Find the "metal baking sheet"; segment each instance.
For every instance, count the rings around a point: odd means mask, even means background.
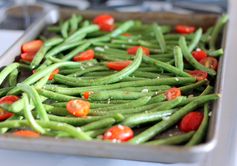
[[[210,122],[208,136],[205,143],[193,147],[171,146],[150,146],[140,145],[120,144],[116,144],[104,142],[99,142],[93,141],[87,142],[69,139],[42,137],[38,139],[30,139],[14,137],[7,135],[0,135],[0,148],[11,149],[15,149],[46,152],[68,154],[101,157],[134,160],[156,162],[174,163],[179,162],[193,162],[200,161],[208,153],[212,151],[216,144],[218,138],[216,134],[218,121],[221,118],[218,113],[221,103],[216,101],[213,106],[213,113]],[[22,37],[0,57],[0,67],[10,64],[14,60],[16,56],[20,54],[22,44],[33,39],[38,36],[47,25],[56,23],[60,19],[64,19],[70,17],[72,13],[78,13],[82,15],[86,18],[92,18],[102,12],[88,11],[81,11],[64,9],[59,11],[55,10],[52,10],[39,20],[29,27]],[[167,24],[174,25],[180,23],[194,25],[202,27],[205,29],[213,25],[218,17],[217,15],[182,15],[171,13],[129,13],[107,12],[114,16],[118,20],[139,19],[145,22],[159,22],[159,24]],[[222,77],[222,60],[221,58],[218,73],[216,87],[216,92],[221,93],[222,86],[220,88]],[[225,33],[222,42],[224,43]]]

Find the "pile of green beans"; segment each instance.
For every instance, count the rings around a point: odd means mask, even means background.
[[[227,15],[220,17],[216,24],[205,32],[201,27],[191,34],[184,35],[173,32],[173,27],[156,23],[150,24],[145,24],[140,21],[132,20],[116,23],[116,29],[111,32],[102,32],[97,25],[79,15],[74,14],[69,18],[58,24],[48,27],[46,31],[52,33],[51,38],[43,36],[46,40],[31,62],[14,62],[1,70],[0,75],[0,97],[11,95],[16,95],[21,99],[11,104],[0,104],[0,108],[13,113],[14,116],[0,123],[0,131],[2,135],[20,129],[28,129],[36,131],[42,135],[67,138],[72,138],[80,140],[100,140],[105,131],[112,126],[121,124],[140,131],[128,142],[132,144],[157,145],[179,145],[192,146],[203,142],[207,132],[209,116],[211,102],[218,99],[220,95],[212,92],[217,72],[201,64],[193,58],[192,51],[198,48],[205,50],[211,56],[218,58],[223,55],[223,49],[218,47],[217,38],[228,19]],[[175,134],[170,134],[170,129],[174,129],[185,115],[192,111],[203,111],[204,117],[198,130],[185,133],[175,131]],[[77,99],[90,101],[90,111],[86,118],[72,116],[67,110],[66,106],[68,101]],[[73,62],[73,57],[91,48],[95,54],[95,59],[81,62]],[[120,71],[111,70],[106,64],[111,61],[123,61],[130,60],[131,64]],[[201,70],[207,72],[211,79],[198,81],[187,72],[190,70]],[[166,91],[175,86],[181,90],[181,96],[167,102]],[[146,56],[141,48],[137,50],[136,55],[130,55],[126,50],[135,46],[142,46],[149,49],[150,55]],[[55,69],[59,69],[59,74],[55,75],[53,80],[47,80]],[[25,77],[27,71],[35,70],[36,74],[29,74]],[[86,91],[90,93],[88,100],[83,96]],[[129,32],[130,36],[122,35]]]

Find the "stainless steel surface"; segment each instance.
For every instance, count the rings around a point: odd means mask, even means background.
[[[102,157],[135,160],[145,161],[174,163],[175,162],[191,162],[198,161],[204,158],[206,154],[212,151],[215,146],[218,139],[217,134],[216,136],[218,122],[221,118],[219,114],[222,102],[216,102],[214,106],[215,110],[214,110],[208,135],[208,141],[204,144],[193,147],[158,146],[150,147],[152,146],[121,144],[114,144],[103,142],[94,142],[96,141],[86,142],[69,139],[41,138],[39,139],[28,139],[5,136],[0,136],[0,147],[8,149],[16,149],[36,151],[50,152],[68,154]],[[179,22],[190,24],[194,24],[206,28],[214,23],[216,19],[216,15],[180,15],[168,13],[146,13],[148,14],[140,13],[133,14],[125,13],[117,13],[111,12],[118,19],[122,20],[130,18],[132,19],[141,18],[145,21],[159,21],[159,23],[172,24],[176,24]],[[0,58],[0,66],[6,65],[12,62],[16,55],[20,54],[20,46],[25,42],[34,39],[42,30],[47,24],[55,23],[59,18],[57,11],[51,11],[51,12],[31,26],[21,38]],[[75,11],[69,10],[63,10],[60,15],[64,18],[68,17]],[[97,12],[86,11],[81,13],[89,18],[94,16],[99,13]],[[224,76],[220,71],[218,74],[219,81]],[[222,87],[217,87],[218,92],[222,92]],[[221,82],[217,84],[221,86]]]

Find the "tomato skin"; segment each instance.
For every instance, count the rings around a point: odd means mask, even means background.
[[[172,100],[180,96],[181,96],[181,90],[178,88],[174,87],[169,89],[168,89],[165,94],[167,100]]]
[[[0,100],[0,104],[11,104],[20,99],[19,98],[19,97],[13,95],[9,95],[9,96],[2,97]],[[14,114],[10,112],[4,110],[0,108],[0,121],[3,121],[13,116]]]
[[[120,71],[122,70],[132,63],[133,62],[128,60],[126,61],[115,61],[106,63],[106,64],[108,68],[113,70]]]
[[[84,99],[88,100],[91,94],[95,92],[89,91],[87,91],[83,93],[83,95]]]
[[[149,56],[150,54],[150,50],[148,48],[141,46],[135,46],[127,49],[128,54],[135,55],[136,55],[137,50],[140,48],[142,48],[143,51],[145,55]]]
[[[36,138],[40,137],[40,134],[34,131],[28,130],[19,130],[14,132],[13,131],[13,135],[21,137]]]
[[[31,52],[35,53],[42,47],[43,43],[43,41],[41,40],[32,40],[34,41],[30,41],[28,42],[23,44],[22,47],[22,52],[24,53],[28,53],[30,52],[33,53]]]
[[[194,26],[180,25],[176,25],[175,29],[177,33],[184,34],[189,34],[194,32],[196,28]]]
[[[126,126],[118,125],[116,126],[114,126],[110,128],[105,132],[103,136],[103,140],[109,140],[113,142],[126,142],[133,138],[134,134],[133,130],[130,128]]]
[[[192,52],[192,56],[198,61],[200,61],[205,58],[207,57],[207,55],[205,51],[201,50],[197,50]]]
[[[183,132],[185,132],[196,131],[199,127],[203,119],[203,113],[199,112],[191,112],[189,113],[183,117],[179,125],[179,129]]]
[[[108,32],[112,32],[110,31],[114,30],[115,27],[114,22],[114,18],[110,15],[106,14],[102,14],[94,18],[93,23],[98,25],[100,28],[100,30]]]
[[[59,69],[55,69],[50,75],[48,80],[53,80],[55,75],[59,73]]]
[[[79,62],[80,61],[85,61],[94,59],[94,51],[91,49],[88,50],[84,52],[80,53],[73,58],[73,61]]]
[[[113,23],[112,25],[106,24],[101,24],[99,25],[100,27],[101,32],[102,31],[109,32],[113,31],[115,29],[115,25]]]
[[[124,36],[129,37],[133,35],[129,33],[125,33],[121,35]]]
[[[73,115],[73,116],[80,117],[84,117],[89,113],[90,109],[90,103],[86,101],[81,100],[77,99],[79,100],[71,100],[67,103],[66,107],[69,113]]]
[[[218,62],[216,58],[212,57],[207,57],[203,59],[199,62],[206,67],[211,69],[216,70],[218,66]]]
[[[32,62],[32,61],[34,58],[36,54],[35,52],[27,52],[23,53],[20,55],[21,59],[28,62]]]
[[[204,71],[200,70],[192,70],[194,71],[189,71],[187,72],[199,81],[203,80],[208,78],[208,73]]]

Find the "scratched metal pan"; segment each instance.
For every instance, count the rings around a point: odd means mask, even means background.
[[[173,146],[149,146],[141,145],[119,144],[115,144],[103,142],[98,142],[94,141],[86,142],[70,139],[42,137],[38,139],[33,139],[19,138],[8,135],[0,135],[0,148],[47,152],[55,153],[90,156],[109,158],[155,162],[173,163],[180,162],[196,162],[201,160],[214,149],[217,141],[217,127],[220,120],[220,109],[221,103],[217,100],[213,105],[212,116],[210,122],[207,138],[204,143],[193,147]],[[92,18],[100,13],[93,11],[81,11],[64,9],[59,11],[55,10],[48,13],[29,27],[19,40],[0,57],[0,67],[5,66],[13,62],[16,56],[20,54],[20,49],[22,44],[35,38],[40,34],[47,25],[53,24],[62,19],[68,18],[74,13],[79,13],[88,18]],[[111,14],[118,20],[139,19],[145,22],[159,22],[159,24],[167,24],[174,25],[179,23],[199,26],[205,29],[213,25],[218,17],[217,15],[189,15],[182,15],[171,13],[129,13],[107,12]],[[222,75],[222,60],[221,58],[218,73],[216,87],[216,92],[221,93]],[[225,32],[222,38],[222,43],[224,47]]]

